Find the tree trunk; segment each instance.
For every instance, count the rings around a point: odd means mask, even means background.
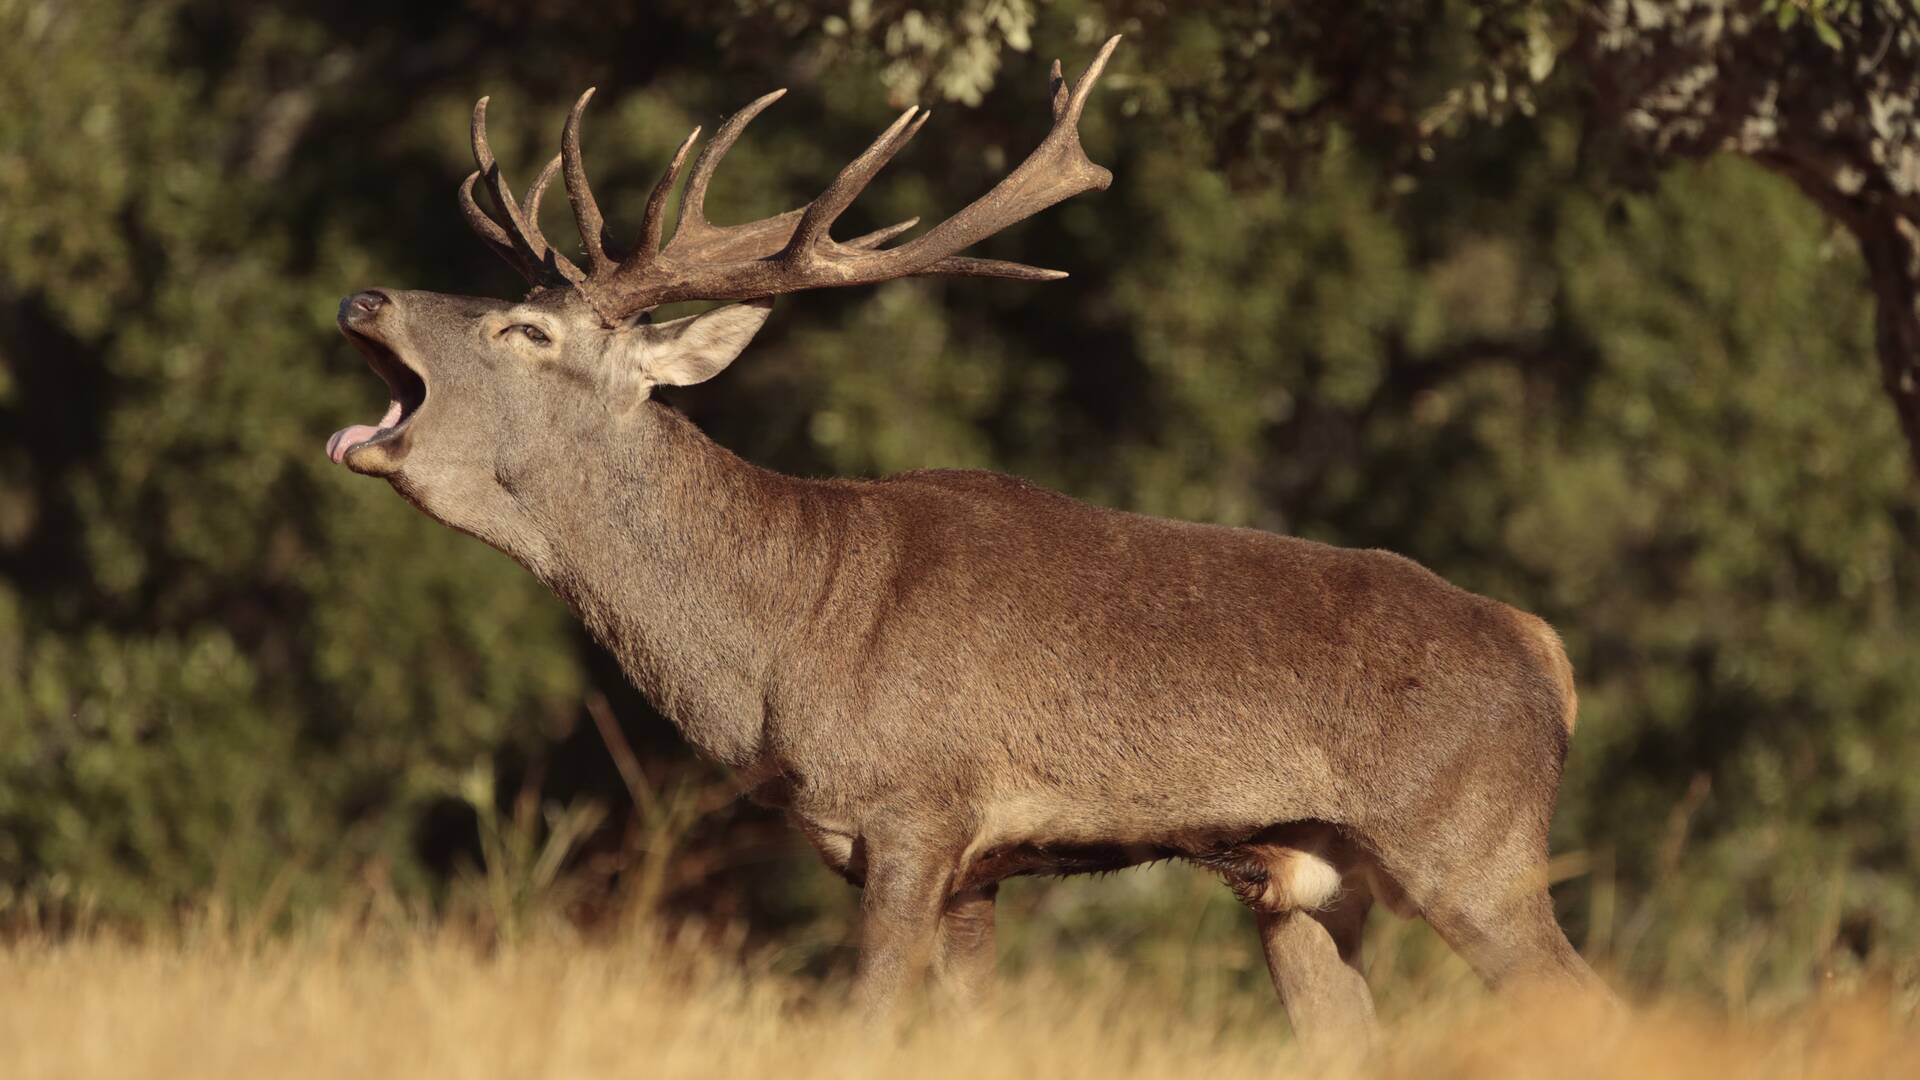
[[[1894,406],[1916,470],[1920,473],[1920,226],[1903,214],[1876,215],[1852,227],[1866,261],[1877,304],[1876,341],[1883,386]]]

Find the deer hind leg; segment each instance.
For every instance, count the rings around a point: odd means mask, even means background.
[[[1315,1056],[1332,1057],[1365,1055],[1375,1047],[1377,1026],[1371,995],[1360,972],[1341,960],[1339,949],[1326,926],[1309,912],[1295,911],[1255,913],[1269,972],[1299,1040]]]
[[[1545,858],[1523,872],[1454,884],[1423,905],[1424,916],[1445,941],[1468,962],[1488,985],[1497,989],[1527,987],[1595,989],[1604,992],[1604,986],[1570,944],[1555,917],[1545,881]]]
[[[1495,836],[1475,845],[1459,840],[1475,833],[1462,829],[1444,851],[1427,851],[1410,860],[1388,856],[1387,863],[1430,925],[1492,988],[1538,987],[1584,990],[1610,996],[1604,985],[1569,942],[1555,918],[1548,888],[1546,827],[1478,830],[1480,837]]]
[[[1300,1041],[1317,1056],[1343,1056],[1368,1053],[1376,1043],[1377,1025],[1371,994],[1357,965],[1360,930],[1371,902],[1363,890],[1350,890],[1330,855],[1335,842],[1329,830],[1280,830],[1197,862],[1221,873],[1236,894],[1255,914],[1270,975]]]

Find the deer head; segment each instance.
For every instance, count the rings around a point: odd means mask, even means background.
[[[676,229],[663,243],[665,206],[700,129],[684,141],[647,200],[636,243],[617,251],[587,180],[580,149],[580,120],[593,91],[581,95],[562,128],[561,149],[518,201],[487,143],[485,97],[474,108],[471,135],[476,167],[458,193],[467,219],[486,243],[527,278],[533,290],[517,302],[385,289],[366,290],[342,300],[339,325],[392,391],[389,409],[378,424],[347,427],[328,440],[328,457],[359,473],[383,477],[433,517],[510,551],[536,527],[514,505],[510,489],[560,471],[645,402],[654,386],[698,384],[729,365],[765,321],[775,295],[822,288],[871,284],[913,275],[963,275],[1042,281],[1065,277],[1062,272],[959,254],[979,241],[1074,194],[1107,187],[1111,175],[1085,157],[1076,122],[1119,38],[1108,40],[1071,89],[1056,60],[1051,75],[1052,128],[1034,151],[985,195],[914,239],[887,246],[919,223],[917,218],[844,242],[829,231],[863,189],[927,122],[929,111],[906,109],[808,205],[763,220],[721,227],[708,221],[703,203],[715,169],[748,124],[785,92],[768,93],[726,120],[695,161],[680,197]],[[581,239],[585,269],[557,250],[539,231],[539,205],[556,174],[562,178]],[[653,323],[649,314],[659,305],[692,300],[737,302],[675,322]],[[484,186],[493,209],[475,199]]]

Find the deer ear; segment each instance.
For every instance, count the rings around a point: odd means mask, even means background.
[[[771,297],[727,305],[698,315],[658,324],[641,324],[627,331],[637,336],[637,352],[641,373],[649,383],[681,386],[701,383],[719,373],[741,353],[770,315],[772,304]]]

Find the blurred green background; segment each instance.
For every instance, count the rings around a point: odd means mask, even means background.
[[[472,100],[491,93],[495,151],[522,185],[553,150],[566,105],[597,84],[586,150],[608,216],[627,225],[678,140],[776,85],[794,89],[732,152],[708,203],[717,221],[740,220],[804,202],[906,102],[935,103],[933,125],[854,208],[841,232],[953,210],[984,190],[1044,133],[1047,60],[1078,70],[1107,32],[1130,32],[1082,130],[1117,180],[985,245],[984,253],[1070,270],[1066,282],[913,281],[785,300],[742,364],[674,400],[725,445],[762,464],[805,474],[871,475],[920,466],[998,467],[1108,505],[1402,551],[1462,585],[1544,615],[1564,633],[1582,683],[1582,713],[1556,828],[1566,879],[1555,891],[1572,938],[1628,985],[1676,985],[1730,998],[1799,991],[1837,973],[1911,971],[1920,943],[1920,523],[1909,456],[1874,371],[1872,305],[1855,245],[1785,180],[1734,158],[1647,170],[1606,151],[1553,5],[810,0],[230,3],[211,0],[0,0],[0,913],[160,923],[211,903],[277,921],[378,897],[426,913],[473,901],[504,928],[534,906],[586,927],[639,907],[733,922],[796,968],[844,965],[855,900],[776,820],[733,802],[530,575],[323,457],[328,433],[379,412],[385,391],[333,328],[338,297],[369,284],[515,296],[522,285],[469,234],[455,206]],[[1196,873],[1156,871],[1009,890],[1003,950],[1015,965],[1053,954],[1186,980],[1201,994],[1259,985],[1258,952],[1226,892]],[[1397,930],[1386,965],[1414,966],[1433,944]],[[639,764],[623,778],[603,732],[618,730]],[[563,200],[549,199],[548,235],[572,237]],[[1339,64],[1354,73],[1340,93],[1314,93]]]

